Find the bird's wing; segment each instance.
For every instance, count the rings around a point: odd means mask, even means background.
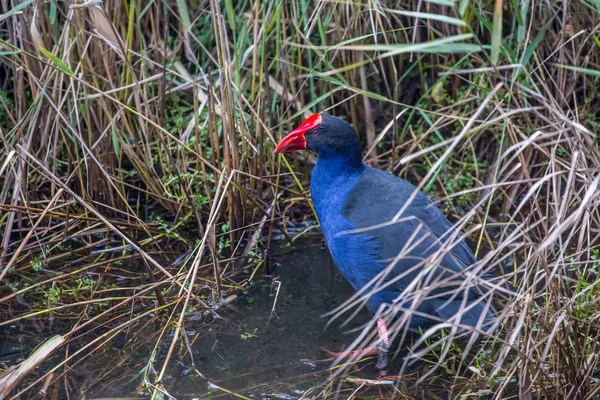
[[[383,171],[371,168],[366,168],[360,179],[350,192],[344,204],[342,212],[357,228],[357,234],[372,236],[380,245],[380,263],[387,264],[404,251],[402,258],[397,262],[390,275],[407,274],[395,286],[395,290],[401,290],[420,273],[420,267],[412,268],[443,248],[452,247],[440,261],[436,278],[435,273],[429,278],[450,279],[455,282],[460,280],[459,276],[469,266],[477,262],[474,254],[458,234],[442,212],[428,197],[409,183],[395,176]],[[404,210],[397,222],[391,222],[403,206]]]

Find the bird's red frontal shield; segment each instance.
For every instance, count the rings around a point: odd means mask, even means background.
[[[306,149],[306,139],[304,136],[307,132],[319,126],[322,122],[322,118],[320,114],[317,113],[312,115],[307,119],[298,127],[283,138],[277,145],[274,150],[276,153],[293,151],[296,150],[302,150]]]

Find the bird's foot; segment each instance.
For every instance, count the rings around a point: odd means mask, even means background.
[[[340,357],[358,359],[371,356],[377,356],[376,366],[380,371],[380,375],[386,375],[387,373],[386,369],[389,363],[389,350],[391,345],[391,341],[386,322],[381,318],[377,318],[377,328],[379,339],[379,343],[377,346],[347,351],[333,352],[325,348],[320,349],[333,357]]]

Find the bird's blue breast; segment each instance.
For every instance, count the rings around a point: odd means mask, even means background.
[[[319,159],[311,179],[311,193],[314,205],[331,255],[339,269],[355,290],[360,290],[376,275],[381,271],[382,266],[378,261],[379,245],[371,236],[352,232],[356,227],[351,220],[344,217],[342,211],[343,206],[351,190],[359,180],[364,169],[352,171],[342,170],[323,159]],[[375,308],[379,304],[374,304]]]

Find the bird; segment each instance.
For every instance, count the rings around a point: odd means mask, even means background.
[[[423,331],[441,322],[453,321],[464,328],[488,325],[494,320],[495,313],[489,301],[491,289],[470,275],[477,260],[473,252],[441,210],[421,191],[404,179],[387,172],[364,164],[359,137],[351,125],[341,118],[316,112],[278,142],[273,152],[284,153],[299,150],[309,150],[318,156],[310,178],[310,191],[313,205],[330,253],[339,270],[354,289],[366,295],[366,307],[375,315],[381,307],[398,305],[411,289],[434,286],[424,298],[407,300],[403,303],[406,310],[415,301],[408,329],[414,332]],[[376,321],[380,340],[379,351],[381,368],[387,364],[386,354],[390,347],[387,322],[381,316]],[[463,288],[466,281],[473,282],[473,287]]]

